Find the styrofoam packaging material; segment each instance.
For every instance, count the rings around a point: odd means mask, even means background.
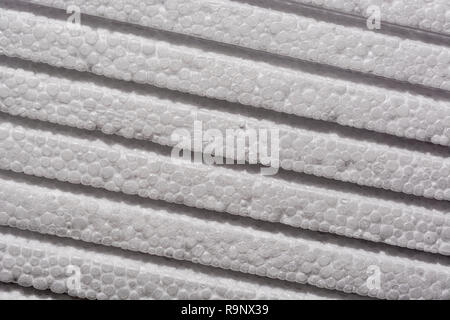
[[[76,5],[84,13],[194,36],[225,43],[247,47],[272,53],[367,73],[417,84],[450,90],[450,85],[448,64],[450,60],[450,49],[445,46],[432,45],[391,35],[379,35],[369,30],[316,20],[312,18],[275,11],[233,0],[161,0],[147,2],[146,10],[141,10],[143,2],[134,0],[81,0],[64,1],[60,0],[26,0],[29,2],[57,7],[65,9],[71,5]],[[438,6],[434,9],[449,8],[448,5]]]
[[[58,241],[24,233],[17,230],[8,230],[0,229],[0,262],[1,260],[0,278],[2,282],[11,282],[27,287],[31,286],[39,290],[49,290],[58,294],[66,293],[75,297],[93,299],[319,299],[340,299],[339,294],[331,294],[317,290],[294,288],[268,280],[269,285],[259,284],[249,277],[205,270],[201,268],[194,268],[180,264],[169,263],[163,259],[93,246],[88,247],[72,242],[62,240]],[[75,276],[79,275],[79,282]]]
[[[0,2],[0,299],[292,299],[450,299],[450,15],[449,2],[442,0],[387,1],[249,0],[7,0]],[[228,134],[245,134],[238,144],[228,144]]]
[[[17,116],[41,120],[88,130],[99,130],[107,134],[114,134],[129,138],[147,140],[172,147],[177,145],[177,141],[172,139],[172,134],[178,130],[187,130],[193,138],[196,121],[201,121],[204,130],[214,129],[219,130],[225,135],[227,130],[255,130],[262,129],[277,130],[279,139],[279,161],[273,165],[285,169],[348,182],[438,199],[450,200],[450,160],[448,152],[426,153],[411,150],[410,144],[392,144],[390,140],[371,141],[347,132],[326,130],[316,124],[299,127],[300,121],[290,124],[283,121],[272,121],[249,115],[232,113],[219,111],[202,108],[202,104],[182,100],[179,102],[173,98],[161,99],[156,92],[130,92],[126,90],[118,90],[95,82],[87,83],[79,79],[75,80],[55,76],[52,70],[42,73],[4,67],[0,66],[0,78],[3,82],[0,86],[0,111]],[[202,151],[207,150],[208,140],[204,140]],[[237,161],[237,143],[232,154]],[[249,159],[249,149],[245,152],[247,163]],[[191,150],[199,152],[192,145]]]
[[[310,5],[316,7],[367,18],[374,14],[378,9],[383,22],[396,25],[444,34],[450,37],[450,5],[448,1],[444,0],[434,0],[430,1],[424,0],[413,0],[409,1],[399,0],[392,1],[374,0],[333,0],[329,1],[317,0],[280,0],[283,2],[291,2],[306,5]]]
[[[357,81],[358,77],[352,74],[339,78],[330,76],[327,72],[318,74],[293,67],[253,60],[252,56],[230,55],[198,45],[191,47],[181,44],[180,40],[153,33],[149,30],[140,31],[123,27],[110,30],[107,24],[95,20],[92,25],[82,24],[78,29],[71,29],[60,15],[46,17],[30,12],[23,12],[12,6],[1,11],[0,36],[3,54],[66,68],[90,72],[111,78],[144,83],[197,95],[229,101],[280,112],[352,126],[445,145],[450,143],[449,125],[450,121],[448,99],[431,98],[423,94],[396,89],[395,85],[384,84],[380,87]],[[449,83],[450,48],[440,47],[444,51],[440,55],[443,64],[428,68],[424,66],[424,70],[432,73],[434,79],[441,73],[445,83]],[[407,58],[406,64],[414,68],[413,58]],[[414,77],[425,72],[411,70]],[[431,55],[427,52],[423,52],[427,58]],[[407,70],[405,65],[398,70]],[[59,49],[54,51],[52,44]]]
[[[29,185],[25,182],[9,182],[2,176],[0,195],[0,206],[7,208],[16,208],[0,216],[0,224],[36,231],[44,234],[57,235],[124,249],[157,255],[253,274],[337,290],[382,298],[417,298],[423,296],[430,298],[450,298],[450,290],[438,291],[450,281],[450,266],[443,260],[425,261],[418,254],[413,268],[408,264],[415,259],[412,255],[404,256],[398,251],[375,250],[371,253],[363,252],[348,245],[343,241],[336,242],[331,238],[311,236],[307,234],[287,232],[272,226],[270,232],[256,225],[251,226],[244,220],[229,221],[211,214],[206,221],[192,211],[150,204],[133,205],[97,195],[85,194],[69,190],[59,191],[56,185],[39,186]],[[373,291],[367,284],[371,267],[380,267],[381,288]],[[442,266],[436,265],[431,262],[439,262]],[[346,272],[351,276],[343,277]]]
[[[13,301],[22,300],[69,300],[72,298],[67,295],[54,294],[48,291],[37,290],[33,288],[29,288],[21,286],[18,286],[14,284],[9,284],[2,282],[0,284],[0,301],[7,300],[15,300]]]
[[[81,184],[142,197],[222,212],[251,217],[255,219],[281,223],[307,229],[325,231],[375,241],[381,241],[405,247],[420,248],[427,251],[450,255],[450,220],[445,214],[445,208],[428,209],[408,203],[386,200],[376,194],[371,196],[333,190],[318,186],[306,180],[292,181],[262,176],[258,173],[238,171],[231,169],[173,159],[150,150],[144,150],[100,137],[95,139],[80,132],[62,132],[55,128],[38,129],[37,124],[26,122],[17,123],[6,119],[0,119],[0,151],[0,169],[77,184]],[[416,224],[418,229],[411,229]]]

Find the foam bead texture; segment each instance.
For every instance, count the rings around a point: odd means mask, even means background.
[[[328,1],[316,0],[280,0],[287,2],[293,2],[304,5],[311,5],[319,8],[336,10],[336,11],[364,17],[367,17],[370,12],[369,7],[374,6],[378,6],[383,15],[382,20],[390,23],[412,28],[416,28],[425,31],[430,31],[450,35],[450,6],[447,0],[435,0],[431,1],[423,0],[414,0],[408,1],[396,0],[392,1],[374,0],[332,0]]]
[[[159,40],[164,38],[161,34],[150,38],[151,30],[144,33],[136,30],[112,31],[96,20],[97,28],[84,25],[78,30],[69,29],[61,17],[53,19],[11,9],[2,11],[4,33],[0,23],[0,36],[4,45],[2,49],[5,55],[15,56],[66,68],[92,72],[107,77],[148,84],[194,94],[301,116],[361,128],[448,145],[450,140],[448,128],[450,121],[448,100],[435,99],[401,90],[393,90],[394,84],[385,84],[379,89],[359,81],[356,75],[346,75],[345,79],[328,76],[327,72],[312,74],[297,67],[290,68],[252,60],[248,55],[225,55],[198,45],[194,48],[181,45],[171,39]],[[447,72],[450,54],[443,52],[443,66],[436,67],[436,73]],[[51,49],[52,42],[58,48],[57,53]],[[19,11],[23,18],[18,20]],[[414,75],[424,73],[414,71]],[[13,27],[8,29],[10,22]]]
[[[182,1],[88,0],[20,0],[0,3],[0,298],[175,299],[353,299],[371,297],[382,299],[450,299],[450,150],[450,48],[448,44],[448,5],[441,1],[390,2],[381,5],[382,29],[375,32],[365,27],[366,8],[379,2],[280,0],[269,5],[267,1],[195,0]],[[248,145],[242,158],[235,153],[231,158],[244,164],[226,166],[171,159],[170,153],[176,142],[171,138],[174,131],[182,129],[195,136],[194,121],[202,121],[203,130],[278,130],[281,153],[274,163],[250,163]],[[69,4],[81,9],[81,27],[67,22]],[[68,268],[80,270],[80,288],[69,287]],[[373,288],[368,285],[373,267],[380,271],[380,287]],[[280,169],[275,176],[260,175],[260,170],[269,164]],[[208,138],[190,150],[207,156]]]
[[[344,181],[438,199],[450,199],[450,176],[450,161],[447,155],[434,156],[412,151],[405,146],[395,147],[381,141],[377,143],[359,138],[353,139],[344,133],[337,135],[333,133],[327,135],[323,130],[303,129],[298,127],[299,121],[293,125],[259,119],[245,114],[233,114],[201,109],[202,104],[181,103],[168,99],[162,99],[140,92],[131,93],[115,90],[107,86],[100,86],[95,83],[83,85],[82,81],[65,82],[64,79],[51,77],[46,74],[36,77],[30,73],[6,69],[0,78],[5,81],[0,86],[0,95],[4,102],[0,107],[1,111],[14,115],[90,130],[99,130],[107,134],[115,134],[125,137],[152,141],[163,145],[176,146],[175,141],[170,137],[176,129],[188,130],[194,137],[194,122],[201,120],[204,130],[213,129],[219,130],[225,135],[227,129],[240,130],[255,130],[269,128],[278,130],[280,143],[279,166],[284,169]],[[232,155],[238,156],[236,144]],[[248,146],[245,153],[248,162],[249,150]],[[204,141],[204,148],[209,142]]]
[[[67,295],[61,295],[53,294],[47,291],[37,290],[33,288],[28,288],[11,284],[7,284],[3,282],[0,285],[0,300],[68,300],[72,298]]]
[[[243,46],[300,59],[332,65],[341,68],[379,75],[383,77],[450,90],[448,61],[450,61],[450,50],[444,47],[429,45],[395,36],[378,35],[370,31],[359,28],[346,27],[318,20],[280,12],[242,3],[235,3],[229,0],[195,0],[147,1],[125,0],[93,1],[29,0],[30,2],[64,8],[68,5],[75,4],[85,13],[133,23],[145,26],[193,35],[220,42]]]
[[[68,243],[55,244],[39,237],[30,237],[16,231],[4,231],[0,237],[0,281],[5,282],[13,282],[25,287],[33,287],[39,290],[48,290],[57,294],[68,293],[79,298],[96,299],[102,300],[108,299],[231,299],[316,299],[323,296],[312,293],[305,293],[295,288],[277,285],[270,286],[256,284],[254,281],[237,276],[224,277],[222,274],[203,270],[192,270],[181,265],[171,265],[160,259],[150,259],[106,249],[88,250],[84,247]],[[81,276],[78,288],[69,286],[67,281],[76,267]]]
[[[0,154],[0,168],[37,176],[91,186],[117,192],[174,203],[181,203],[189,206],[251,217],[255,219],[277,222],[307,229],[324,231],[391,243],[450,255],[450,245],[448,241],[448,229],[450,222],[443,212],[438,209],[435,216],[427,209],[427,215],[423,217],[424,210],[419,207],[413,208],[384,200],[379,196],[376,202],[371,197],[322,189],[308,183],[298,184],[293,182],[266,177],[250,172],[244,172],[181,161],[173,163],[170,158],[157,155],[151,152],[138,151],[120,143],[111,148],[113,142],[91,141],[76,132],[71,137],[55,132],[34,129],[30,127],[4,121],[0,128],[0,146],[6,151]],[[413,225],[421,226],[422,232],[410,229]],[[320,211],[322,215],[314,215],[315,211]],[[400,228],[394,231],[392,224]]]
[[[168,207],[154,205],[148,206],[139,206],[123,203],[99,196],[95,197],[65,192],[50,193],[50,186],[35,188],[33,193],[31,186],[3,181],[4,187],[0,194],[1,204],[10,214],[0,216],[0,223],[25,229],[33,230],[32,221],[37,221],[38,232],[77,239],[109,246],[190,261],[201,264],[300,283],[306,283],[322,287],[384,298],[402,298],[420,296],[419,291],[430,298],[448,298],[450,292],[436,292],[432,288],[443,288],[450,279],[445,268],[434,267],[432,263],[417,263],[416,268],[408,268],[408,259],[396,257],[391,251],[386,254],[363,254],[357,250],[331,244],[325,246],[317,238],[305,236],[276,234],[259,229],[246,227],[238,219],[231,223],[215,217],[206,222],[193,215],[192,211],[187,211],[180,217],[181,209],[175,214]],[[381,290],[370,292],[366,286],[368,271],[370,265],[382,265],[382,281],[384,285]],[[399,286],[405,289],[402,293],[395,290]],[[407,276],[411,278],[405,282],[399,279]],[[345,277],[346,271],[351,275]]]

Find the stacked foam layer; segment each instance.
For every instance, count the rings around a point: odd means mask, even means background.
[[[91,194],[79,193],[69,190],[60,190],[57,184],[38,184],[33,180],[7,182],[8,176],[3,176],[0,204],[8,211],[0,217],[1,224],[51,235],[56,235],[119,248],[172,258],[265,277],[282,279],[288,282],[306,283],[322,287],[384,298],[418,298],[424,295],[430,298],[448,298],[450,293],[446,286],[450,279],[447,272],[448,263],[445,259],[415,258],[411,255],[405,256],[399,251],[366,246],[367,252],[354,248],[351,242],[336,241],[313,234],[299,233],[288,229],[254,223],[250,226],[246,220],[241,219],[235,220],[179,207],[175,209],[155,203],[137,204],[121,197],[112,197],[101,192]],[[380,265],[383,271],[381,280],[382,286],[379,290],[370,291],[362,280],[367,277],[366,270],[375,265]],[[405,290],[400,294],[394,289],[400,286]],[[414,261],[414,268],[409,264]]]
[[[424,208],[410,201],[405,203],[393,201],[376,194],[363,194],[353,191],[333,190],[330,185],[319,186],[305,179],[293,180],[262,176],[258,173],[180,161],[175,162],[170,157],[157,154],[153,150],[132,148],[128,142],[111,140],[101,136],[87,135],[79,131],[62,130],[57,127],[36,128],[39,124],[7,118],[0,120],[0,151],[0,168],[35,176],[44,177],[74,184],[80,184],[128,194],[222,212],[314,230],[325,231],[375,241],[450,255],[450,220],[445,214],[446,207]]]
[[[157,92],[130,91],[129,87],[117,89],[105,84],[90,81],[85,83],[87,77],[71,79],[62,74],[56,77],[54,69],[46,68],[44,73],[17,68],[15,69],[0,65],[0,78],[3,82],[0,86],[1,111],[12,115],[56,123],[87,130],[99,130],[107,134],[116,134],[124,137],[150,141],[167,146],[177,146],[177,141],[172,138],[172,134],[178,130],[186,130],[194,137],[195,121],[201,121],[204,130],[219,130],[224,136],[227,129],[248,131],[268,128],[277,130],[280,144],[279,161],[272,163],[276,167],[354,183],[438,199],[450,200],[450,153],[446,150],[425,148],[426,153],[417,151],[407,143],[394,144],[383,139],[371,140],[369,134],[365,140],[344,129],[333,132],[327,132],[327,128],[319,123],[310,123],[303,121],[272,121],[261,116],[257,117],[247,113],[230,113],[227,109],[236,109],[229,105],[222,105],[223,111],[211,110],[212,103],[191,101],[169,94],[163,100]],[[210,142],[206,139],[200,143],[203,148],[190,149],[201,152]],[[235,143],[232,155],[236,161],[239,154]],[[249,149],[247,145],[245,160],[249,161]],[[5,64],[12,61],[6,59]]]
[[[179,37],[158,34],[149,30],[144,32],[127,26],[113,27],[104,21],[95,20],[79,29],[67,28],[67,23],[60,15],[50,12],[50,18],[33,12],[47,13],[43,8],[34,8],[32,12],[23,12],[13,7],[2,11],[3,23],[0,27],[3,54],[61,67],[90,72],[111,78],[144,83],[179,91],[305,117],[333,122],[349,126],[446,145],[450,144],[449,124],[450,120],[448,99],[439,99],[441,95],[433,94],[436,98],[429,97],[429,93],[417,94],[423,90],[408,90],[398,84],[383,82],[376,86],[354,74],[344,74],[330,75],[330,71],[317,72],[320,68],[306,65],[287,63],[275,58],[264,59],[274,63],[267,63],[240,51],[224,54],[222,49],[214,44],[190,42],[194,46],[185,46],[189,41]],[[438,73],[447,82],[449,70],[450,51],[447,47],[437,46],[439,52],[429,67],[423,66],[422,70],[411,70],[412,78],[430,71],[430,82],[438,79]],[[423,61],[432,54],[425,50],[423,54],[413,53],[411,58],[406,56],[403,64],[393,68],[393,74],[417,65],[410,62],[416,59]],[[363,59],[374,54],[368,49]],[[374,73],[370,70],[359,69],[359,72]],[[325,48],[323,54],[329,56],[329,50]],[[379,61],[374,61],[374,67],[380,65]],[[429,87],[443,87],[438,83]],[[366,46],[375,50],[375,44]],[[412,51],[407,47],[405,55]],[[313,42],[317,44],[317,39],[313,36]],[[384,48],[388,53],[392,49]],[[444,89],[449,90],[444,83]]]
[[[84,13],[190,35],[212,40],[251,48],[291,57],[377,75],[417,84],[450,90],[448,63],[450,58],[450,52],[448,48],[388,35],[381,36],[370,31],[291,14],[228,0],[201,1],[195,0],[151,1],[140,11],[141,3],[135,0],[115,1],[86,0],[80,1],[45,0],[29,0],[29,2],[63,8],[69,5],[77,5]]]
[[[448,17],[439,13],[431,26],[420,7],[406,20],[393,10],[385,16],[388,30],[375,32],[353,22],[351,15],[363,16],[370,3],[315,2],[296,0],[300,7],[281,0],[271,6],[263,1],[202,0],[198,1],[23,0],[0,3],[0,282],[88,299],[299,299],[376,297],[382,299],[450,299],[450,157],[450,46],[444,41],[429,41],[418,33],[434,32],[445,38],[448,31]],[[278,156],[253,158],[252,144],[211,150],[208,134],[182,148],[212,160],[226,158],[241,165],[195,162],[174,157],[180,132],[195,138],[200,129],[224,136],[230,130],[246,133],[266,130],[277,132]],[[10,286],[0,288],[3,295],[36,297]],[[447,8],[437,0],[427,4],[427,19],[433,10]],[[408,26],[412,34],[391,31]],[[78,10],[81,14],[80,26],[75,23]],[[389,5],[399,9],[399,1]]]

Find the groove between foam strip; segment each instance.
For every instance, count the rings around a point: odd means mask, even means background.
[[[334,233],[342,235],[448,255],[450,255],[450,222],[444,211],[432,210],[385,200],[312,186],[307,183],[283,181],[253,173],[181,161],[174,161],[169,157],[107,141],[67,131],[63,134],[46,129],[39,129],[37,124],[19,125],[2,118],[0,125],[0,168],[36,176],[92,186],[112,191],[138,195],[143,197],[234,214],[272,222],[280,222],[291,226]]]
[[[371,6],[378,6],[381,16],[381,22],[386,22],[397,25],[408,27],[425,31],[430,31],[450,36],[450,7],[447,0],[435,0],[431,1],[423,0],[408,1],[400,0],[393,1],[353,0],[333,1],[311,0],[281,0],[281,2],[292,3],[297,3],[305,5],[310,5],[319,8],[332,10],[365,18],[374,12],[367,9]],[[256,2],[261,0],[252,0]]]
[[[96,197],[33,185],[2,181],[0,193],[1,205],[8,212],[16,212],[9,216],[9,221],[13,221],[12,226],[48,234],[74,238],[105,245],[119,247],[126,250],[139,251],[247,273],[354,293],[392,299],[442,299],[450,294],[449,288],[445,289],[449,280],[450,268],[416,261],[411,257],[405,258],[368,251],[363,253],[359,250],[301,237],[291,237],[267,231],[259,231],[250,227],[216,221],[209,221],[183,214],[183,209],[169,210],[156,206],[142,206]],[[371,290],[367,287],[370,266],[378,266],[382,272],[380,276],[381,289]],[[5,220],[5,213],[0,218],[2,225]]]
[[[189,35],[263,51],[366,73],[371,73],[384,77],[432,87],[450,90],[450,71],[444,57],[450,58],[450,52],[448,48],[389,35],[380,35],[370,30],[340,25],[251,5],[228,0],[188,0],[158,1],[152,5],[131,0],[118,1],[82,0],[73,1],[50,0],[25,0],[28,2],[65,9],[70,5],[77,5],[83,13]]]
[[[387,143],[376,143],[349,137],[341,138],[339,134],[329,133],[311,128],[305,130],[271,121],[257,119],[250,116],[203,109],[191,101],[185,103],[161,98],[149,91],[145,93],[111,88],[95,81],[86,83],[81,80],[71,80],[50,70],[46,73],[42,73],[7,67],[0,65],[0,110],[15,116],[26,117],[89,130],[100,130],[104,133],[152,141],[161,145],[175,146],[176,142],[170,136],[178,130],[186,130],[194,137],[194,121],[202,121],[203,130],[218,129],[224,136],[227,130],[278,129],[279,133],[280,147],[279,160],[281,168],[328,178],[437,199],[450,199],[450,170],[450,159],[444,155],[438,156],[408,150],[392,146]],[[208,143],[204,141],[203,150],[207,150]],[[234,144],[234,159],[238,155]],[[248,162],[248,149],[245,157]]]
[[[2,7],[1,12],[0,34],[3,54],[61,67],[91,72],[113,78],[144,83],[179,91],[277,111],[341,124],[450,146],[450,105],[448,101],[436,100],[421,95],[326,77],[265,63],[173,44],[123,32],[112,32],[103,28],[93,28],[84,24],[80,31],[68,30],[66,22]]]
[[[317,294],[304,292],[300,289],[277,285],[269,286],[256,283],[243,277],[209,272],[205,270],[196,270],[179,264],[175,266],[158,257],[148,258],[139,255],[91,246],[79,246],[72,242],[59,238],[59,242],[55,243],[48,238],[28,236],[22,232],[11,231],[1,228],[0,233],[0,281],[9,283],[13,282],[26,287],[32,286],[40,290],[50,290],[55,293],[67,293],[73,297],[94,299],[256,299],[323,299],[328,297]],[[79,289],[74,284],[76,280],[81,280]],[[75,279],[78,273],[81,279]]]

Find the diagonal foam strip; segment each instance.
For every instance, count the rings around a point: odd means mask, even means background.
[[[378,195],[368,196],[346,191],[335,191],[328,188],[316,186],[305,179],[295,182],[277,179],[250,172],[177,160],[147,150],[134,148],[130,141],[125,144],[109,141],[105,137],[97,138],[79,133],[59,132],[54,128],[39,129],[39,124],[18,124],[5,119],[0,119],[0,168],[6,170],[77,184],[81,184],[118,192],[200,208],[250,217],[254,219],[281,223],[315,231],[319,230],[346,236],[384,242],[389,244],[450,255],[449,232],[449,220],[444,209],[432,210],[406,203],[383,199]]]
[[[348,0],[334,1],[312,0],[280,0],[289,3],[289,2],[312,6],[366,18],[371,16],[374,12],[375,6],[380,10],[381,23],[385,22],[410,28],[439,33],[450,36],[450,3],[446,0],[416,0],[412,1],[398,0],[391,1],[375,0]]]
[[[160,0],[149,3],[133,0],[73,0],[69,1],[55,0],[26,0],[30,2],[65,9],[75,4],[83,13],[189,35],[300,59],[379,76],[446,90],[450,90],[450,71],[448,67],[450,52],[448,47],[429,44],[386,34],[379,34],[367,29],[341,25],[287,13],[229,0]]]
[[[70,300],[71,297],[64,295],[60,295],[49,292],[42,291],[38,291],[33,288],[28,288],[20,286],[13,284],[7,284],[0,281],[0,300],[15,300],[13,301],[20,300]]]
[[[275,226],[269,231],[247,226],[236,220],[231,223],[217,217],[207,218],[192,216],[192,211],[181,208],[170,209],[166,206],[151,204],[142,204],[85,192],[62,190],[53,184],[41,185],[7,180],[8,176],[0,174],[0,211],[0,224],[62,237],[68,237],[94,243],[173,258],[262,276],[365,295],[394,299],[442,299],[450,294],[450,289],[440,290],[450,279],[450,266],[416,261],[410,252],[407,256],[370,249],[367,245],[362,246],[366,251],[327,241],[322,237],[311,238],[304,234],[295,235],[282,235]],[[370,266],[378,266],[380,270],[380,287],[375,290],[367,286]]]
[[[450,145],[450,103],[446,100],[438,100],[418,94],[323,76],[261,62],[171,43],[133,34],[84,25],[80,30],[69,30],[65,21],[7,8],[0,10],[1,21],[0,26],[1,53],[8,56],[15,56],[36,62],[42,62],[55,66],[86,71],[112,78],[148,84],[179,91],[277,111],[341,124],[446,145]]]
[[[249,276],[238,274],[228,274],[180,263],[174,264],[161,258],[148,256],[120,250],[114,250],[101,246],[87,246],[68,239],[58,238],[58,243],[51,238],[27,233],[12,229],[0,228],[0,282],[15,283],[25,287],[33,287],[40,290],[50,290],[55,293],[67,293],[72,296],[91,299],[256,299],[315,299],[340,298],[340,294],[329,294],[320,290],[284,285],[268,279],[263,284]]]
[[[320,130],[315,123],[304,129],[274,121],[261,120],[250,115],[229,113],[225,111],[209,110],[191,99],[181,102],[174,99],[158,97],[156,92],[135,90],[131,91],[127,88],[112,88],[98,81],[90,81],[68,78],[54,70],[49,70],[45,73],[25,71],[21,69],[7,67],[0,65],[0,110],[15,116],[26,117],[89,130],[99,130],[108,134],[115,134],[128,138],[148,140],[167,146],[175,146],[177,142],[170,137],[179,130],[187,130],[194,137],[194,121],[201,121],[204,133],[210,129],[220,130],[225,137],[227,130],[242,130],[246,132],[262,130],[278,130],[280,148],[279,155],[272,154],[274,165],[285,169],[367,186],[377,187],[404,193],[441,199],[450,199],[450,159],[448,154],[434,155],[398,147],[389,143],[368,141],[356,134],[351,136]],[[195,144],[191,142],[191,150],[207,153],[209,141],[205,141],[201,149],[194,149]],[[233,159],[237,159],[240,154],[236,149],[238,144],[233,144]],[[246,144],[245,160],[249,160],[249,148]]]

